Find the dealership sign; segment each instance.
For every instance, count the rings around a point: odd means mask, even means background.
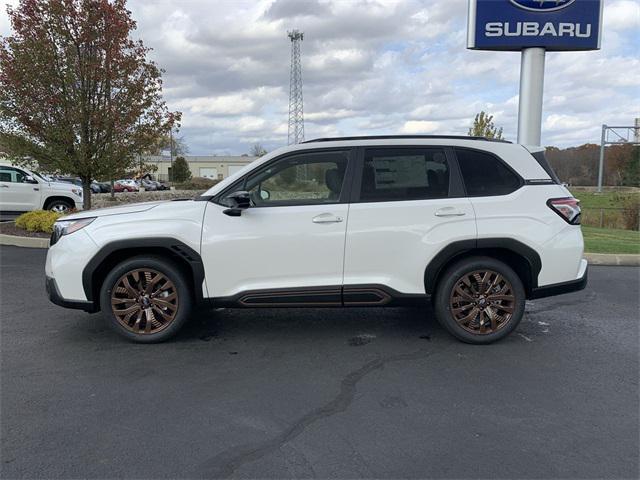
[[[594,50],[600,48],[603,0],[469,0],[468,49],[518,51],[526,48],[539,47],[551,51]]]

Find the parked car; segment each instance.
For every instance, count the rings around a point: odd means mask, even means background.
[[[127,179],[121,179],[123,180],[118,180],[114,182],[114,192],[139,192],[139,186],[135,180]]]
[[[112,327],[122,335],[137,342],[158,342],[173,336],[183,325],[197,303],[218,307],[321,307],[425,305],[431,298],[437,319],[452,334],[466,343],[485,344],[501,339],[514,330],[524,315],[525,301],[583,289],[587,281],[587,263],[583,256],[579,203],[560,182],[543,155],[543,150],[475,137],[409,136],[320,139],[286,147],[265,155],[245,169],[224,180],[194,200],[146,203],[75,214],[56,223],[46,261],[46,283],[50,299],[58,305],[94,312],[101,310]]]
[[[82,181],[81,179],[77,177],[57,176],[53,176],[52,178],[54,182],[67,183],[72,184],[82,188]]]
[[[152,180],[148,179],[142,179],[140,182],[142,187],[146,190],[150,191],[154,191],[158,190],[158,183]]]
[[[93,193],[107,193],[111,192],[111,186],[109,182],[99,182],[95,180],[93,180],[90,186],[91,189]]]
[[[83,210],[82,188],[70,183],[53,181],[35,172],[19,167],[12,166],[8,164],[0,164],[0,210],[4,213],[17,213],[40,209],[51,210],[61,213],[65,213],[72,209]]]

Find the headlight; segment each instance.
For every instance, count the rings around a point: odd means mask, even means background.
[[[93,222],[96,217],[91,217],[89,218],[85,218],[74,220],[61,220],[54,223],[54,227],[50,242],[50,245],[54,245],[62,236],[70,234],[75,232],[87,226]]]
[[[76,188],[72,189],[72,192],[76,195],[80,197],[82,197],[82,190],[80,189],[74,189]]]

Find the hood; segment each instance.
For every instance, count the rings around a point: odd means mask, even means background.
[[[73,189],[77,189],[82,190],[82,187],[74,184],[64,182],[60,182],[50,181],[46,183],[48,183],[49,187],[54,189],[71,191]]]
[[[99,217],[142,212],[150,210],[161,204],[172,202],[169,200],[162,200],[164,201],[146,202],[110,207],[87,211],[83,211],[66,216],[63,217],[64,220],[71,220],[90,217]]]

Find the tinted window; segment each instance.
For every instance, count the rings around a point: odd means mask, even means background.
[[[502,163],[499,159],[492,155],[479,151],[460,149],[455,149],[468,196],[488,196],[505,195],[514,191],[520,187],[521,181],[519,177]]]
[[[447,197],[449,190],[449,167],[443,150],[437,149],[366,149],[360,195],[360,201],[365,202],[414,200]]]
[[[0,167],[0,181],[6,182],[19,183],[23,182],[25,177],[25,173],[20,170],[8,167]]]
[[[253,205],[258,206],[269,206],[332,203],[338,202],[342,191],[348,159],[345,152],[324,152],[322,153],[309,153],[290,156],[275,162],[266,169],[260,171],[248,178],[244,189],[250,192]],[[225,203],[224,198],[221,203]]]

